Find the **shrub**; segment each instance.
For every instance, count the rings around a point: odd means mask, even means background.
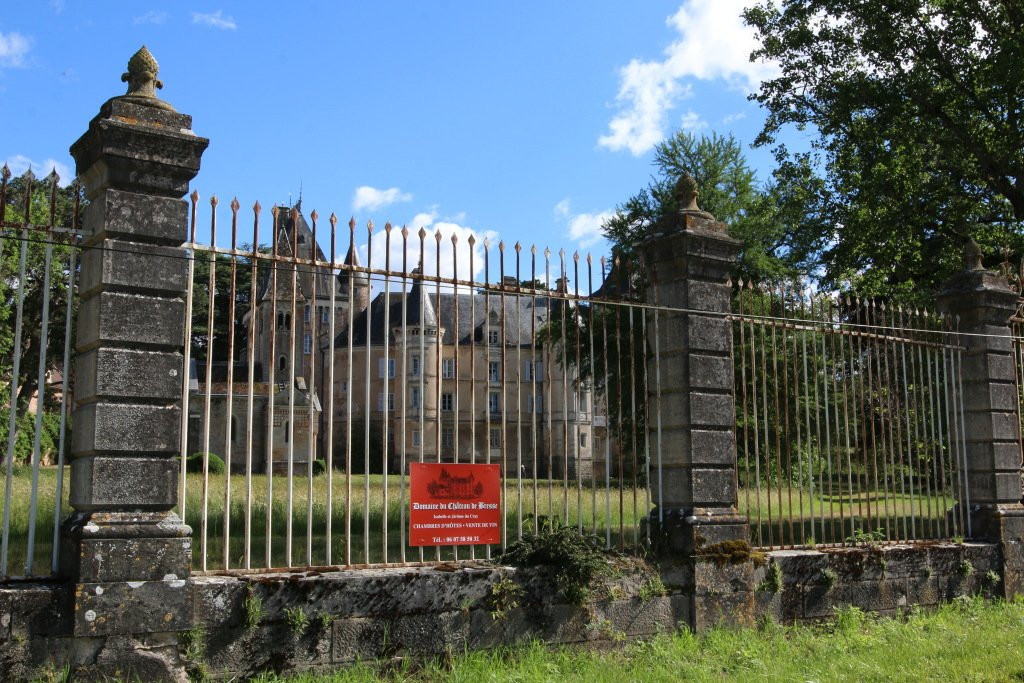
[[[188,457],[186,464],[186,471],[194,473],[203,473],[203,453],[197,452]],[[225,471],[225,464],[222,458],[214,453],[208,453],[208,459],[209,463],[208,468],[210,474],[223,474]]]
[[[312,464],[312,472],[314,476],[318,476],[324,474],[326,470],[326,463],[321,459],[315,459]]]
[[[516,567],[540,566],[553,568],[556,587],[570,603],[581,604],[586,601],[592,580],[609,571],[607,557],[599,538],[579,532],[575,527],[561,525],[546,519],[535,533],[524,534],[522,538],[510,544],[500,557],[500,561]]]

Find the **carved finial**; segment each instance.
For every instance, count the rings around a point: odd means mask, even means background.
[[[171,106],[157,97],[156,90],[163,88],[163,83],[157,77],[159,66],[157,62],[146,46],[144,44],[129,60],[127,70],[121,77],[122,82],[128,82],[128,89],[123,98],[131,99],[143,104],[173,111]]]
[[[968,238],[964,250],[964,269],[970,271],[974,271],[985,270],[983,263],[983,259],[984,255],[978,243],[972,238]]]
[[[681,210],[694,211],[701,211],[698,205],[699,191],[695,178],[689,174],[683,174],[676,183],[675,192],[678,203]]]
[[[353,215],[353,217],[350,217],[350,220],[348,224],[350,228],[350,230],[354,230],[356,225],[356,222]]]

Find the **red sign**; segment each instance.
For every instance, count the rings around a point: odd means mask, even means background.
[[[420,546],[500,544],[501,504],[500,465],[431,463],[410,463],[410,546]]]

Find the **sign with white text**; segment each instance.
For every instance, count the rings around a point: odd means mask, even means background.
[[[498,544],[501,540],[501,503],[500,465],[432,463],[410,463],[410,521],[409,542],[411,546],[462,545]]]

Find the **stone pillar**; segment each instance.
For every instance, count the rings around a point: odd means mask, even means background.
[[[1010,289],[1005,276],[983,269],[980,248],[972,240],[967,245],[964,271],[950,279],[938,300],[940,310],[958,317],[959,344],[967,349],[962,354],[961,377],[965,433],[967,491],[959,505],[968,505],[972,539],[1001,543],[1004,557],[1004,589],[1008,597],[1024,591],[1024,508],[1021,504],[1021,452],[1017,389],[1011,336],[1010,319],[1017,310],[1019,295]]]
[[[74,584],[74,634],[92,636],[179,630],[191,626],[192,609],[187,605],[191,552],[190,530],[175,513],[181,421],[186,263],[181,245],[187,240],[188,204],[183,200],[209,140],[192,134],[190,116],[181,114],[155,96],[157,64],[145,46],[134,55],[122,80],[129,82],[128,94],[107,101],[71,150],[89,202],[85,211],[76,350],[70,500],[75,511],[65,524],[62,545],[62,571]]]
[[[657,443],[654,342],[657,337],[660,371],[662,465],[660,474],[652,464],[652,492],[656,506],[649,520],[663,550],[690,555],[704,547],[726,541],[749,541],[749,520],[737,512],[737,491],[734,399],[733,395],[732,324],[727,318],[731,305],[730,278],[741,243],[730,237],[724,224],[697,207],[697,189],[691,176],[680,179],[675,191],[682,210],[641,246],[649,282],[647,297],[649,303],[709,313],[660,312],[656,331],[652,315],[648,317],[648,335],[651,357],[648,363],[652,450]]]

